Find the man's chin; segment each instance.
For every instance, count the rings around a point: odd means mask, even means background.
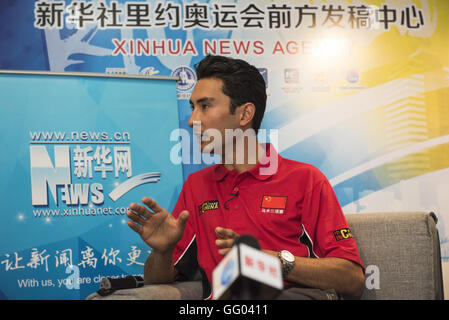
[[[203,141],[200,146],[200,149],[201,153],[213,155],[219,155],[221,154],[219,148],[218,148],[215,146],[214,146],[213,142]]]
[[[210,154],[215,154],[215,150],[212,145],[207,143],[202,143],[200,149],[201,153]]]

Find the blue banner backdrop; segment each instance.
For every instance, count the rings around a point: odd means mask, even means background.
[[[0,226],[1,241],[0,298],[12,299],[82,299],[99,288],[99,282],[102,276],[121,276],[143,273],[143,265],[151,249],[128,227],[126,213],[129,204],[140,200],[145,196],[152,196],[164,207],[170,210],[174,207],[182,184],[182,167],[170,162],[170,133],[178,127],[176,92],[176,81],[144,78],[98,77],[74,75],[28,74],[0,74],[0,95],[2,99],[0,126],[0,149],[2,156],[0,160],[0,201],[1,205]],[[79,278],[78,290],[70,280]]]

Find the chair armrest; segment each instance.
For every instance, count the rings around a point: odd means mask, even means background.
[[[95,292],[86,297],[86,300],[202,300],[202,285],[201,281],[187,281],[185,282],[178,282],[171,284],[160,284],[148,285],[138,288],[124,289],[116,291],[110,295],[104,297]]]

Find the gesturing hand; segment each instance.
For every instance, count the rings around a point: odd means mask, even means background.
[[[223,228],[218,226],[215,230],[216,235],[220,238],[215,241],[215,242],[218,247],[220,248],[218,251],[219,254],[224,256],[228,253],[233,245],[235,240],[239,235],[236,233],[231,229]]]
[[[149,245],[154,250],[161,252],[167,251],[175,247],[177,243],[182,237],[189,214],[186,210],[182,211],[177,219],[171,215],[168,211],[161,207],[153,200],[145,196],[142,201],[150,210],[143,206],[135,203],[131,203],[127,215],[132,221],[128,221],[129,227],[139,234],[143,241]]]

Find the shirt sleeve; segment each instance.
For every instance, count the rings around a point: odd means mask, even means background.
[[[309,208],[304,212],[303,219],[303,226],[311,236],[315,252],[318,257],[334,257],[341,258],[352,261],[360,265],[364,269],[355,241],[353,237],[334,191],[326,178],[323,178],[313,186],[312,190],[306,195],[304,208]]]

